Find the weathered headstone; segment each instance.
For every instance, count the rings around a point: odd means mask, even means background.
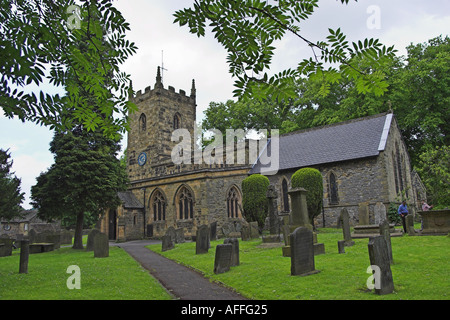
[[[407,232],[409,236],[415,236],[414,222],[414,218],[412,214],[408,214],[406,217],[406,226]]]
[[[272,235],[279,234],[278,208],[277,201],[278,195],[276,191],[275,186],[271,185],[270,185],[266,194],[266,196],[268,200],[268,207],[269,229],[269,233]]]
[[[96,235],[100,233],[100,230],[98,229],[92,229],[88,234],[86,247],[86,251],[93,251],[94,249],[94,240]]]
[[[290,235],[291,257],[291,275],[298,276],[296,275],[305,276],[313,274],[320,272],[317,270],[315,270],[314,251],[313,242],[313,235],[312,231],[305,227],[299,227]]]
[[[214,274],[218,274],[226,272],[230,270],[230,266],[232,253],[232,244],[220,244],[216,246],[216,248],[214,266]]]
[[[375,267],[375,272],[374,276],[375,282],[374,284],[375,288],[375,293],[380,295],[389,294],[394,291],[394,286],[386,242],[383,236],[380,235],[369,239],[368,247],[369,255],[370,262],[373,270]]]
[[[292,211],[291,209],[290,225],[296,228],[301,226],[313,230],[312,226],[309,221],[308,211],[307,206],[306,195],[307,191],[303,188],[298,188],[294,189],[290,189],[288,193],[290,197],[291,201]]]
[[[345,240],[342,240],[338,241],[338,253],[341,254],[345,253]]]
[[[173,249],[175,246],[174,247],[174,242],[170,234],[166,234],[161,238],[162,240],[162,250],[163,252],[166,251]]]
[[[351,234],[349,216],[349,214],[346,208],[345,208],[341,210],[341,217],[340,217],[343,233],[344,240],[345,246],[352,246],[356,243],[352,240]]]
[[[61,234],[61,242],[60,240],[61,245],[70,244],[72,244],[72,236],[73,238],[72,232],[71,232],[68,230],[62,230],[60,234]]]
[[[175,243],[184,243],[185,241],[184,228],[179,228],[175,229]]]
[[[374,207],[374,216],[375,224],[378,225],[382,222],[387,219],[386,209],[385,205],[381,202],[377,202]]]
[[[253,221],[249,223],[250,229],[250,235],[252,239],[258,238],[259,236],[259,227],[257,222],[255,221]]]
[[[21,240],[20,247],[20,256],[19,269],[19,273],[22,273],[27,274],[28,272],[29,252],[29,240]]]
[[[217,221],[215,221],[210,224],[210,240],[217,240]]]
[[[242,241],[249,241],[251,239],[250,226],[243,226],[241,230],[241,237]]]
[[[369,210],[368,203],[359,203],[358,207],[358,211],[359,225],[369,225]]]
[[[109,240],[107,235],[103,233],[97,233],[94,238],[94,257],[99,258],[109,257]]]
[[[240,264],[239,255],[239,240],[236,238],[227,238],[224,240],[224,244],[230,244],[232,245],[232,249],[231,260],[230,266],[237,266]]]
[[[209,232],[210,234],[209,227],[206,225],[202,225],[197,229],[196,236],[196,254],[202,254],[207,253],[210,246]]]
[[[167,228],[165,235],[167,235],[171,237],[171,241],[174,243],[176,243],[176,232],[174,227],[172,226],[171,226]]]
[[[380,231],[380,235],[383,236],[386,242],[388,255],[390,263],[392,264],[393,262],[392,249],[390,231],[390,226],[388,221],[387,219],[380,223],[379,227]]]

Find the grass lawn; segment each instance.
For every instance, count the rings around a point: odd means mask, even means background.
[[[28,274],[19,274],[19,250],[14,250],[12,257],[0,257],[0,300],[12,299],[23,300],[45,300],[49,299],[72,300],[103,300],[115,299],[164,300],[172,299],[153,277],[122,249],[115,247],[110,247],[110,256],[106,258],[93,258],[93,252],[68,248],[62,248],[49,253],[31,254],[29,258]],[[79,265],[81,276],[81,289],[69,290],[66,285],[68,278],[73,274],[65,272],[70,265]]]
[[[290,258],[282,257],[281,248],[260,248],[261,240],[247,241],[240,241],[240,266],[232,267],[229,272],[217,275],[213,274],[215,249],[216,245],[223,243],[223,240],[212,241],[208,254],[195,255],[195,243],[177,244],[175,249],[161,253],[161,245],[147,246],[152,250],[198,270],[213,281],[221,282],[251,299],[270,300],[319,299],[371,300],[416,299],[430,300],[439,299],[450,300],[450,238],[445,236],[427,236],[415,237],[405,236],[391,239],[394,263],[391,267],[393,275],[395,290],[393,294],[382,296],[377,295],[367,289],[366,282],[370,275],[366,271],[370,264],[367,245],[369,239],[355,239],[354,247],[345,247],[346,254],[338,254],[337,241],[342,239],[342,231],[335,229],[319,229],[318,242],[325,244],[326,254],[315,257],[315,266],[320,273],[305,277],[290,276]]]

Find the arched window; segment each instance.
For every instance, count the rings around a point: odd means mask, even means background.
[[[403,177],[402,164],[401,158],[398,144],[396,144],[396,153],[397,167],[399,182],[400,191],[403,191],[404,189]]]
[[[139,119],[139,127],[141,132],[145,132],[146,130],[146,117],[144,113],[142,113]]]
[[[288,189],[288,183],[286,179],[284,178],[283,177],[282,186],[282,192],[283,210],[285,212],[289,212],[290,210],[289,202]]]
[[[174,116],[173,121],[173,129],[175,130],[180,128],[181,126],[181,117],[177,112]]]
[[[394,172],[395,187],[396,191],[396,195],[398,195],[399,191],[399,180],[397,166],[396,159],[393,151],[392,156],[392,160]]]
[[[153,212],[153,219],[154,221],[158,221],[165,220],[166,218],[166,199],[164,196],[161,191],[157,190],[152,197],[151,205]]]
[[[337,204],[339,203],[338,194],[338,188],[335,175],[332,171],[329,176],[329,188],[330,200],[330,204]]]
[[[239,192],[235,186],[231,187],[227,195],[227,212],[228,218],[238,218],[239,210],[240,195]]]
[[[179,191],[178,194],[177,198],[178,212],[179,219],[193,219],[194,209],[193,203],[194,203],[192,194],[190,190],[183,186]]]

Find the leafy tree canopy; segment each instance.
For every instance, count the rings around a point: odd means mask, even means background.
[[[335,30],[329,29],[329,35],[325,41],[314,42],[302,36],[300,27],[314,12],[319,5],[319,0],[246,0],[242,1],[226,0],[195,0],[192,7],[177,11],[174,15],[175,22],[189,27],[190,32],[200,37],[205,35],[208,25],[217,40],[228,52],[227,60],[229,71],[235,78],[235,95],[242,98],[257,98],[261,100],[268,97],[278,101],[297,96],[293,84],[299,77],[304,77],[321,79],[320,93],[325,96],[330,90],[330,86],[345,79],[351,79],[360,93],[373,93],[378,96],[386,92],[388,86],[384,79],[384,74],[379,68],[386,59],[395,56],[394,47],[385,47],[376,39],[366,39],[361,41],[350,43],[340,29]],[[267,73],[275,51],[274,42],[283,38],[288,34],[292,34],[305,44],[313,49],[314,57],[300,61],[296,68],[288,69],[271,76]],[[371,68],[358,70],[355,61],[362,58],[369,60]],[[339,0],[343,4],[347,4],[350,0]],[[337,67],[332,65],[338,63]]]
[[[104,133],[110,136],[116,136],[127,128],[126,117],[130,110],[135,110],[135,106],[127,100],[131,85],[129,75],[121,71],[119,67],[126,59],[136,51],[136,46],[125,38],[125,32],[129,29],[129,25],[118,10],[112,6],[112,0],[95,1],[91,0],[31,0],[27,1],[11,0],[0,0],[0,106],[7,117],[17,116],[22,120],[32,121],[55,128],[70,128],[81,121],[88,130],[102,129]],[[64,95],[41,91],[38,95],[34,92],[36,87],[42,88],[45,81],[54,86],[65,91]],[[64,109],[75,109],[70,118],[63,116]],[[90,99],[85,98],[84,92],[90,92]],[[121,116],[115,119],[111,116],[114,112]]]

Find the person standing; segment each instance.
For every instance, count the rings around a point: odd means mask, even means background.
[[[406,224],[406,217],[409,213],[406,203],[405,199],[401,204],[398,209],[398,213],[401,217],[404,231],[404,233],[407,233]]]

